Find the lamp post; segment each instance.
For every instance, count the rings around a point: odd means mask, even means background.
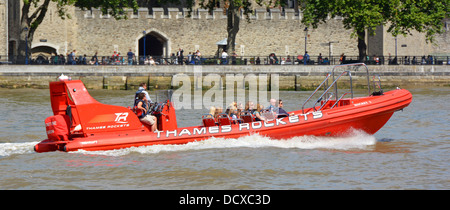
[[[305,49],[304,58],[303,56],[304,65],[308,64],[307,63],[306,56],[305,58],[307,51],[307,39],[308,31],[308,27],[305,27],[304,31],[305,33]]]
[[[144,44],[143,48],[144,48],[143,50],[144,54],[143,52],[144,56],[144,60],[145,60],[146,54],[146,32],[144,29],[143,34]]]
[[[25,26],[24,30],[26,33],[25,42],[26,40],[26,45],[25,49],[26,47],[25,58],[25,64],[28,65],[28,42],[27,44],[28,40],[28,28],[26,27]]]
[[[393,64],[398,64],[397,61],[398,63],[397,52],[397,36],[395,36],[395,59],[394,57],[395,63]]]

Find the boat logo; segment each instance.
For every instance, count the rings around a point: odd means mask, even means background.
[[[116,116],[115,121],[117,123],[128,123],[127,121],[128,113],[126,112],[122,113],[115,113]]]

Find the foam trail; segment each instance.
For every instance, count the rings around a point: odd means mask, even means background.
[[[239,148],[244,147],[251,148],[272,147],[279,148],[316,149],[352,150],[356,149],[363,150],[370,146],[375,144],[376,140],[374,136],[367,134],[362,131],[355,130],[342,137],[326,137],[306,136],[296,137],[284,140],[274,140],[267,137],[256,134],[248,136],[244,136],[236,139],[212,138],[202,141],[193,142],[181,145],[159,145],[136,147],[116,150],[100,151],[84,151],[82,150],[74,153],[103,155],[110,156],[121,156],[136,152],[142,154],[157,154],[161,152],[182,151],[212,149]],[[34,153],[33,147],[39,142],[26,142],[24,143],[0,143],[0,157],[5,156],[10,156],[16,154],[25,154]]]
[[[15,154],[21,154],[34,153],[34,147],[38,142],[27,142],[23,143],[0,143],[0,157],[3,156],[9,156]]]
[[[212,138],[202,141],[198,141],[180,145],[159,145],[136,147],[116,150],[102,151],[77,151],[76,153],[112,156],[121,156],[136,152],[142,154],[156,154],[161,152],[182,151],[212,149],[239,148],[245,147],[250,148],[272,147],[279,148],[316,149],[350,150],[362,150],[367,149],[368,146],[375,145],[376,141],[375,137],[360,131],[355,130],[344,137],[326,137],[306,136],[296,137],[284,140],[275,140],[256,134],[248,136],[244,136],[236,139]]]

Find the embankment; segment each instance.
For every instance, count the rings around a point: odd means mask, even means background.
[[[148,83],[151,89],[158,89],[177,88],[172,83],[175,75],[187,75],[190,79],[191,85],[197,84],[209,75],[219,76],[219,86],[225,87],[227,76],[240,76],[244,78],[244,84],[253,79],[266,78],[268,89],[278,86],[280,90],[304,90],[313,89],[323,81],[327,72],[332,71],[332,66],[276,65],[223,66],[219,65],[205,66],[183,65],[137,66],[114,66],[66,65],[62,66],[50,65],[0,65],[0,87],[7,88],[48,88],[49,81],[55,81],[62,74],[67,75],[74,79],[81,79],[88,89],[135,89],[142,82]],[[450,86],[450,65],[418,65],[414,66],[402,65],[382,65],[378,66],[368,66],[371,75],[370,81],[374,75],[380,75],[383,87],[394,87],[420,86]],[[352,75],[354,84],[367,84],[367,79],[361,74]],[[202,88],[206,88],[216,83],[208,83],[207,87],[203,84]],[[249,76],[254,74],[256,77]]]

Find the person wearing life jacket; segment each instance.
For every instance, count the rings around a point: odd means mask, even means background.
[[[135,101],[134,106],[136,106],[136,102],[138,99],[138,94],[142,92],[143,93],[144,93],[146,98],[148,102],[148,103],[152,103],[152,101],[147,91],[146,90],[147,86],[146,83],[141,83],[139,88],[137,92],[135,94]]]
[[[157,120],[155,116],[149,114],[149,104],[147,99],[145,95],[146,94],[142,92],[138,94],[138,99],[136,104],[136,108],[142,111],[138,113],[140,113],[138,116],[139,120],[144,123],[150,126],[151,126],[151,130],[152,132],[156,130],[157,126]]]
[[[266,109],[272,112],[277,112],[278,107],[276,107],[276,99],[270,99],[270,104]]]

